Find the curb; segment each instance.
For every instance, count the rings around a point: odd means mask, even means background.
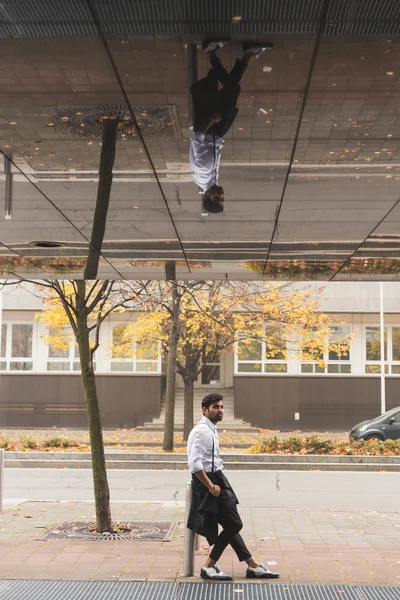
[[[296,470],[345,471],[400,471],[400,457],[374,456],[360,456],[282,455],[275,454],[249,455],[221,453],[225,468],[229,470]],[[47,453],[37,452],[5,452],[5,468],[36,468],[92,469],[90,453],[67,452],[63,453],[51,452]],[[187,462],[186,455],[182,454],[176,456],[158,453],[149,453],[137,454],[130,452],[111,451],[106,453],[106,463],[108,469],[146,469],[151,470],[178,469],[187,470]]]

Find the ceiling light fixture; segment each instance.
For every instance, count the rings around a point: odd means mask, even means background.
[[[53,241],[35,241],[30,243],[30,245],[39,248],[57,248],[65,246],[65,244],[61,242]]]

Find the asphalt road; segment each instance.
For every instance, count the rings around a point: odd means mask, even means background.
[[[270,507],[315,509],[328,508],[335,510],[358,510],[392,512],[398,512],[400,487],[400,473],[374,472],[359,472],[253,471],[235,471],[227,474],[243,507]],[[15,499],[38,500],[93,501],[92,475],[90,470],[16,469],[6,468],[4,476],[4,498],[6,504],[13,504]],[[127,470],[109,470],[108,475],[112,501],[184,501],[185,484],[190,478],[188,472],[181,471]]]

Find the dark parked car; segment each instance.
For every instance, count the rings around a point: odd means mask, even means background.
[[[350,432],[350,438],[355,440],[362,439],[367,440],[372,439],[381,440],[385,440],[389,439],[396,440],[400,438],[400,407],[396,407],[373,419],[364,421],[354,426]]]

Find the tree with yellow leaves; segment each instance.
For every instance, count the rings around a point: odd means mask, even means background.
[[[38,315],[38,319],[46,324],[48,331],[44,341],[62,350],[69,346],[71,340],[75,339],[79,352],[81,374],[86,404],[91,450],[96,516],[96,530],[101,533],[113,532],[110,505],[110,498],[105,459],[104,446],[94,367],[94,356],[99,346],[99,339],[101,326],[111,313],[128,309],[134,310],[140,308],[140,296],[147,287],[148,282],[85,281],[84,280],[51,280],[38,283],[34,282],[35,288],[44,304],[44,310]]]
[[[128,348],[132,339],[161,343],[165,353],[176,358],[167,368],[167,388],[166,421],[164,435],[164,450],[173,450],[173,435],[175,383],[168,385],[168,379],[176,372],[182,376],[184,384],[184,427],[183,438],[187,438],[193,426],[193,405],[194,383],[207,364],[215,362],[221,350],[232,349],[238,343],[240,352],[245,353],[261,341],[265,341],[267,358],[285,358],[288,352],[301,353],[303,360],[315,360],[323,365],[323,349],[332,332],[333,318],[318,310],[321,291],[312,286],[260,281],[254,282],[201,281],[189,282],[160,281],[151,291],[151,297],[144,301],[145,310],[139,316],[136,322],[126,328],[124,334]],[[349,339],[337,339],[329,344],[330,349],[340,354],[347,354]]]

